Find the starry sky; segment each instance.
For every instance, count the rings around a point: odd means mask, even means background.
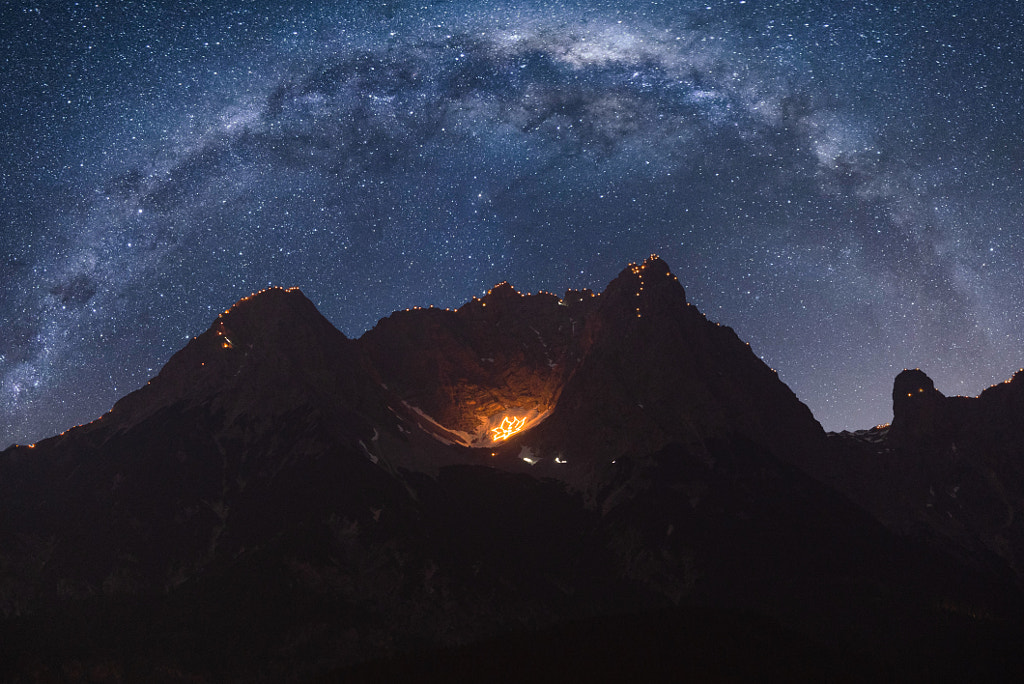
[[[975,394],[1024,365],[1024,173],[1024,9],[1019,2],[763,2],[758,0],[633,2],[345,1],[8,1],[0,11],[0,445],[31,442],[94,418],[157,373],[166,360],[238,298],[269,285],[298,286],[338,328],[355,338],[393,310],[410,306],[455,307],[506,279],[522,291],[602,288],[628,263],[658,252],[669,263],[693,302],[711,319],[733,327],[831,430],[868,427],[891,419],[891,381],[903,367],[922,367],[945,394]]]

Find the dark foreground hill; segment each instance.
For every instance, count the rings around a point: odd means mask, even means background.
[[[356,341],[343,336],[296,290],[270,289],[237,303],[171,359],[156,377],[96,421],[35,445],[11,447],[0,456],[0,677],[8,681],[391,681],[407,677],[439,681],[605,680],[999,680],[1022,672],[1021,510],[1024,493],[1020,382],[975,400],[944,399],[918,377],[900,375],[892,428],[854,435],[827,435],[789,389],[727,328],[707,321],[690,303],[665,263],[654,257],[626,269],[602,292],[523,295],[505,283],[455,311],[424,309],[395,313]]]

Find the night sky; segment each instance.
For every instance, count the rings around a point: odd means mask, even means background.
[[[94,418],[155,374],[168,358],[240,297],[269,285],[297,286],[347,335],[357,337],[393,310],[413,306],[455,307],[506,279],[522,291],[603,288],[627,263],[657,252],[669,263],[693,302],[711,319],[733,327],[830,429],[865,428],[891,419],[891,381],[903,367],[922,367],[945,394],[975,394],[1024,366],[1024,133],[1024,8],[1018,2],[579,2],[28,2],[9,0],[0,13],[0,444],[31,442]]]

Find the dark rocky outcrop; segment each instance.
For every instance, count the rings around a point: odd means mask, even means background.
[[[888,435],[889,439],[895,443],[909,444],[922,439],[929,440],[940,438],[952,425],[945,419],[949,403],[944,401],[945,397],[936,389],[930,377],[919,369],[907,369],[898,374],[894,382],[892,397],[894,417]]]
[[[977,397],[945,397],[922,370],[902,370],[893,384],[893,424],[858,434],[833,435],[828,480],[899,533],[927,535],[948,548],[954,548],[967,562],[993,570],[1019,585],[1024,585],[1024,372],[1018,372],[1010,380],[987,389]]]

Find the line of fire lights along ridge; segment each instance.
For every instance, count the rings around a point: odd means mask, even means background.
[[[240,299],[233,305],[218,316],[216,323],[216,335],[221,338],[221,348],[232,349],[236,346],[227,336],[227,331],[222,319],[224,315],[230,314],[233,309],[255,297],[271,290],[282,289],[286,292],[301,291],[298,287],[281,288],[279,285],[262,289]],[[505,418],[500,426],[492,428],[493,441],[503,441],[523,430],[526,418],[511,417],[511,423],[505,424],[510,418]],[[659,259],[658,255],[652,253],[649,258],[639,265],[634,262],[629,262],[628,267],[633,274],[639,277],[639,285],[635,296],[640,297],[644,288],[643,273],[649,260]],[[113,408],[92,421],[73,426],[55,436],[62,437],[72,430],[98,422],[111,413]],[[416,306],[404,309],[405,312],[435,308],[432,304],[427,307]],[[35,449],[36,443],[24,445],[15,443],[11,448],[20,448]],[[510,285],[507,280],[488,289],[487,295],[491,294],[494,289],[502,285]],[[552,293],[541,290],[537,294],[555,296],[562,304],[563,300]],[[641,309],[638,301],[635,311],[636,318],[642,318]],[[988,389],[995,387],[999,384],[1011,383],[1012,377],[998,383],[993,383]],[[484,308],[488,304],[475,295],[471,301],[479,301]],[[874,426],[874,430],[889,427],[888,422]],[[520,297],[532,296],[533,293],[517,292]],[[678,277],[668,272],[669,276],[678,282]],[[591,292],[591,296],[600,296],[600,293]],[[769,368],[773,373],[777,374],[777,369]],[[721,327],[721,323],[715,322],[716,326]],[[454,311],[448,307],[444,311]],[[689,301],[686,306],[693,306]],[[1023,367],[1017,372],[1024,372]],[[151,385],[151,379],[146,384]],[[192,340],[198,339],[195,335]],[[747,341],[746,346],[751,347]],[[200,364],[205,367],[205,362]]]

